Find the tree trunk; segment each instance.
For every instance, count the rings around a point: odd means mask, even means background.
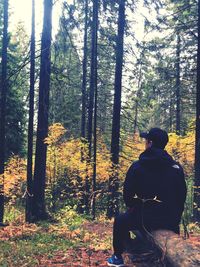
[[[84,35],[84,43],[83,54],[84,52],[83,59],[83,65],[82,72],[83,70],[82,85],[82,112],[81,129],[81,137],[84,138],[85,138],[85,131],[86,113],[86,93],[87,75],[87,57],[88,49],[87,45],[88,33],[88,0],[85,0],[85,18]]]
[[[30,71],[30,83],[29,104],[29,114],[28,135],[28,147],[27,168],[27,185],[26,204],[26,220],[27,222],[31,222],[32,214],[32,167],[33,144],[33,133],[34,113],[34,93],[35,73],[35,0],[32,0],[32,25],[31,42],[31,46]]]
[[[7,78],[7,58],[8,38],[8,0],[4,0],[4,17],[3,21],[4,25],[3,32],[2,56],[2,60],[1,64],[2,64],[1,85],[1,108],[0,115],[1,113],[0,124],[0,146],[1,150],[0,157],[0,223],[3,222],[4,212],[4,177],[5,157],[5,127],[6,107],[6,101],[8,85]]]
[[[46,160],[47,146],[44,141],[48,134],[48,122],[49,100],[50,78],[50,66],[51,62],[50,57],[51,37],[52,27],[52,0],[44,0],[44,11],[43,28],[41,46],[41,60],[40,71],[39,94],[38,122],[37,129],[36,151],[35,160],[34,180],[33,195],[33,214],[35,222],[36,220],[46,219],[45,198],[45,187],[46,165]]]
[[[94,145],[93,152],[93,186],[92,195],[93,193],[92,200],[92,214],[93,220],[95,219],[96,215],[96,166],[97,142],[97,101],[98,97],[97,82],[97,61],[96,64],[96,71],[94,79],[95,79],[95,83],[94,81],[95,87],[95,93],[94,110],[94,140],[93,147]]]
[[[152,233],[151,239],[155,245],[155,246],[161,250],[162,254],[162,259],[166,259],[167,263],[163,266],[181,267],[195,267],[199,266],[200,262],[200,259],[199,250],[196,246],[180,237],[180,236],[169,230],[157,230]]]
[[[144,266],[159,266],[182,267],[198,267],[200,263],[200,256],[198,247],[193,244],[188,240],[190,239],[185,240],[180,236],[169,230],[161,229],[162,230],[157,230],[150,233],[140,234],[141,240],[143,244],[144,242],[145,247],[145,251],[139,255],[141,261],[141,255],[143,255]],[[134,251],[137,247],[143,245],[138,243],[137,246],[132,248],[134,255],[130,253],[125,257],[126,264],[132,266],[133,262],[133,258],[137,261],[137,252],[135,255]],[[149,246],[149,250],[147,249]]]
[[[91,54],[91,64],[90,83],[89,103],[88,116],[88,134],[89,152],[89,156],[91,159],[92,145],[92,132],[93,118],[94,100],[95,86],[95,81],[97,62],[97,42],[98,14],[98,0],[93,0],[93,16],[92,31],[92,35]]]
[[[197,60],[197,84],[196,103],[196,131],[195,150],[195,172],[194,191],[194,204],[195,202],[194,211],[194,220],[198,222],[200,221],[200,0],[198,2],[198,41]]]
[[[88,51],[88,47],[87,43],[88,37],[88,0],[85,0],[85,16],[84,35],[84,39],[83,56],[82,75],[82,107],[81,126],[81,135],[83,145],[86,141],[85,139],[86,135],[85,131],[86,129],[86,104],[87,100],[86,96],[87,80],[87,71]],[[78,210],[80,213],[84,213],[85,194],[83,193],[80,198],[80,203],[78,209]],[[83,192],[87,191],[85,189],[86,186],[82,180],[83,179],[79,179],[80,180],[80,184],[81,190]],[[84,161],[85,159],[83,155],[83,149],[81,149],[81,161]]]
[[[92,132],[93,124],[93,118],[94,100],[94,96],[97,85],[97,41],[98,21],[98,0],[93,0],[93,15],[92,30],[92,34],[91,55],[91,62],[90,83],[89,103],[88,116],[88,128],[87,139],[89,148],[89,152],[88,163],[91,163],[92,149],[92,140],[93,130]],[[89,182],[89,177],[87,177],[86,180],[86,189],[85,196],[86,202],[85,200],[86,211],[88,214],[89,210],[89,193],[90,189]]]
[[[180,135],[180,44],[181,40],[180,39],[180,34],[178,29],[177,31],[177,38],[176,55],[176,87],[176,134],[179,135]]]
[[[137,130],[138,122],[138,116],[139,102],[140,102],[139,100],[141,95],[142,87],[142,64],[144,63],[142,63],[144,55],[144,50],[143,50],[140,55],[140,59],[139,74],[137,86],[137,91],[136,95],[135,108],[134,113],[135,113],[133,125],[133,134],[135,134]]]
[[[170,91],[170,99],[169,114],[169,131],[172,132],[173,132],[173,93],[171,89]]]
[[[97,49],[98,29],[98,7],[99,1],[97,0],[95,4],[93,12],[94,12],[94,22],[93,26],[95,30],[94,39],[95,39],[94,46],[94,54],[93,61],[94,59],[93,72],[91,75],[91,86],[95,87],[94,88],[95,99],[94,102],[94,131],[93,150],[93,170],[92,189],[92,216],[94,221],[96,214],[96,168],[96,160],[97,140]]]
[[[118,31],[116,49],[116,59],[115,76],[115,80],[114,91],[115,89],[114,98],[113,114],[112,125],[111,152],[111,158],[113,166],[113,174],[110,178],[109,183],[109,197],[108,210],[107,215],[110,217],[118,213],[118,192],[117,194],[119,184],[118,177],[117,166],[119,162],[119,152],[120,130],[120,123],[121,101],[122,78],[123,56],[124,37],[125,19],[125,0],[120,0],[119,3],[118,27]]]

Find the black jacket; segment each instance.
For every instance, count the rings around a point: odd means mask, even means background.
[[[126,206],[136,211],[141,213],[145,227],[152,230],[161,228],[168,229],[178,232],[178,226],[180,222],[182,213],[184,209],[184,205],[186,197],[186,186],[183,169],[178,163],[174,161],[170,155],[164,150],[152,147],[144,151],[140,156],[138,161],[132,164],[127,173],[126,179],[125,179],[123,195]]]

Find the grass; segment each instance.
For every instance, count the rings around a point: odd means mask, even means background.
[[[81,243],[79,238],[70,239],[63,237],[60,233],[56,233],[55,231],[51,233],[50,231],[45,232],[44,229],[40,229],[39,232],[33,233],[28,235],[14,236],[0,243],[0,266],[36,266],[38,262],[38,258],[44,255],[49,258],[53,256],[57,251],[64,251],[69,248],[77,247]],[[81,234],[80,237],[81,239]]]
[[[54,224],[46,222],[41,222],[37,224],[23,224],[19,218],[23,220],[19,210],[12,210],[13,215],[6,215],[10,220],[11,225],[1,230],[2,236],[0,236],[0,267],[15,266],[37,266],[41,257],[51,258],[56,252],[65,251],[70,248],[76,248],[80,246],[83,238],[84,232],[80,227],[85,220],[74,211],[67,208],[66,210],[63,210],[57,215],[58,219],[58,223]],[[14,225],[12,225],[11,218],[15,218]]]
[[[57,222],[52,224],[51,222],[40,222],[36,224],[25,224],[22,211],[13,209],[9,209],[6,214],[7,218],[9,221],[10,225],[0,230],[0,267],[33,267],[42,265],[43,266],[52,266],[48,264],[46,265],[43,264],[44,260],[55,260],[58,254],[64,255],[65,254],[67,258],[74,261],[77,254],[80,261],[84,257],[80,254],[84,249],[86,257],[90,257],[92,256],[86,253],[93,253],[92,257],[98,261],[106,258],[111,253],[112,241],[112,222],[107,220],[104,216],[100,216],[96,222],[92,222],[84,216],[78,214],[72,209],[67,207],[59,211],[56,215]],[[199,228],[197,224],[189,224],[187,229],[195,233],[199,233]],[[90,266],[89,264],[81,262],[82,266]],[[101,254],[99,259],[97,258],[99,251]],[[108,253],[105,255],[102,253]]]

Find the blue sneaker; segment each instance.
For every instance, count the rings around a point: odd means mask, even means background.
[[[123,259],[121,258],[119,258],[114,255],[107,260],[108,267],[109,266],[116,267],[120,267],[125,266],[124,263]]]

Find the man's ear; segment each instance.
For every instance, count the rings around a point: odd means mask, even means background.
[[[152,141],[151,141],[147,139],[146,138],[145,148],[147,149],[151,147],[152,147]]]
[[[152,141],[148,141],[149,145],[149,147],[152,147],[153,143]]]

